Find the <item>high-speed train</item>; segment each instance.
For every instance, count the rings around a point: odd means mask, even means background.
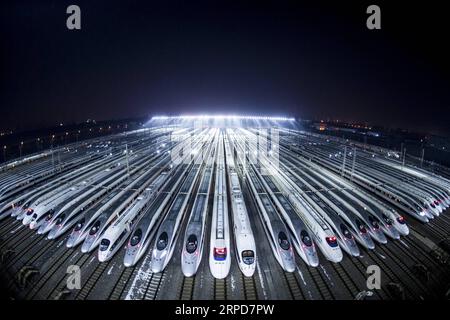
[[[76,197],[67,202],[57,211],[53,214],[46,217],[40,225],[38,229],[38,234],[44,234],[52,230],[51,235],[48,236],[48,239],[54,239],[59,230],[61,232],[62,223],[67,215],[70,215],[75,219],[74,215],[80,211],[75,207],[80,206],[80,201],[86,200],[85,198],[90,196],[96,198],[107,192],[112,186],[107,184],[109,183],[116,184],[120,178],[124,179],[124,175],[119,172],[118,173],[113,171],[111,175],[111,169],[107,169],[82,182],[83,185]],[[84,207],[82,203],[80,207]]]
[[[193,155],[186,153],[185,154],[180,162],[173,169],[173,176],[168,184],[166,184],[150,208],[144,213],[142,218],[138,222],[133,230],[131,237],[126,247],[126,250],[124,258],[124,266],[129,267],[135,265],[145,253],[149,245],[153,239],[157,230],[157,224],[161,215],[166,211],[166,206],[170,206],[173,202],[178,190],[185,179],[187,175],[187,171],[190,164],[189,158]],[[199,141],[195,141],[194,149],[199,146]],[[199,136],[201,140],[206,135],[201,132]]]
[[[315,246],[310,234],[311,233],[306,226],[304,222],[300,219],[291,203],[287,199],[278,188],[272,176],[262,175],[262,181],[268,190],[279,210],[291,232],[291,237],[293,241],[293,244],[297,252],[306,264],[313,267],[317,267],[319,264],[319,260]]]
[[[58,214],[60,209],[83,194],[92,184],[109,175],[113,174],[120,169],[120,163],[116,162],[108,166],[107,169],[94,173],[75,185],[69,186],[62,190],[58,188],[48,195],[45,196],[34,203],[32,205],[21,222],[25,225],[29,224],[31,229],[35,229],[41,226],[42,224],[46,225],[51,222],[53,217]],[[44,231],[45,228],[40,231]]]
[[[428,222],[434,216],[424,207],[408,194],[398,189],[393,188],[382,181],[375,180],[367,175],[366,175],[364,171],[355,166],[354,175],[351,169],[344,170],[344,176],[351,180],[358,185],[370,191],[375,193],[387,201],[403,210],[412,216],[423,222]],[[301,149],[301,150],[294,147],[293,150],[300,155],[304,157],[310,158],[312,162],[317,162],[336,173],[342,174],[342,163],[339,162],[325,151],[318,149],[318,147],[310,143],[307,150],[304,144]]]
[[[155,199],[161,188],[166,181],[168,176],[167,172],[162,172],[126,211],[106,230],[101,239],[98,254],[99,261],[102,262],[109,260],[121,247],[123,243],[127,240],[129,234],[142,213],[152,202]]]
[[[176,242],[179,233],[178,229],[182,220],[186,207],[188,201],[191,195],[193,187],[198,176],[201,165],[199,164],[194,164],[183,183],[180,190],[158,230],[156,237],[155,245],[152,252],[151,267],[152,272],[162,272],[172,257]]]
[[[69,203],[60,210],[60,215],[53,217],[53,226],[49,225],[51,229],[48,235],[48,239],[54,239],[58,237],[74,225],[82,214],[91,208],[102,199],[105,197],[109,198],[108,195],[114,190],[121,186],[121,184],[128,180],[128,176],[120,172],[109,177],[105,177],[105,179],[83,195],[84,196],[73,203]],[[155,164],[151,169],[146,171],[139,179],[144,182],[150,180],[155,175],[159,173],[163,167],[167,165],[168,160],[165,158]]]
[[[226,178],[223,139],[223,133],[220,133],[218,144],[218,149],[214,195],[210,240],[209,257],[209,264],[210,270],[214,278],[221,279],[225,278],[228,274],[231,266],[230,247],[230,235],[228,211],[227,194]]]
[[[234,233],[236,258],[241,271],[245,276],[250,277],[254,274],[256,267],[256,246],[254,237],[249,218],[243,196],[231,149],[227,136],[224,140],[225,142],[226,166],[228,177],[228,181],[230,194],[233,229]]]
[[[246,170],[247,181],[252,191],[252,194],[259,209],[260,213],[259,215],[273,253],[280,266],[287,272],[294,272],[296,267],[291,237],[287,228],[278,214],[269,196],[263,186],[259,178],[252,168],[252,170]]]
[[[339,189],[334,190],[332,185],[324,178],[322,170],[320,175],[303,164],[300,160],[293,159],[287,155],[286,156],[289,160],[286,162],[291,165],[291,173],[298,179],[296,183],[300,183],[304,190],[310,190],[315,191],[304,196],[311,198],[322,207],[322,210],[331,212],[327,215],[338,215],[340,220],[346,221],[344,225],[340,221],[336,221],[332,218],[333,222],[338,224],[332,228],[344,236],[341,243],[351,246],[345,251],[352,252],[352,256],[356,254],[356,249],[353,248],[352,240],[345,236],[347,230],[351,233],[357,242],[368,249],[374,249],[375,245],[371,237],[382,243],[386,243],[387,241],[379,226],[369,228],[371,221],[375,225],[375,218],[365,213],[362,207],[358,209],[359,205],[348,198],[343,199],[345,196],[339,193]],[[364,221],[367,216],[368,221]]]
[[[261,181],[264,185],[274,203],[277,207],[289,230],[294,247],[301,258],[310,266],[315,267],[319,265],[319,261],[315,245],[310,235],[311,231],[306,226],[290,202],[284,195],[276,184],[281,178],[280,174],[273,175],[261,174],[262,179]],[[267,172],[271,171],[276,172],[277,168],[268,160],[264,154],[260,154],[259,159],[264,165],[268,169]],[[240,145],[238,141],[234,140],[233,142],[238,146]],[[229,129],[230,136],[233,136],[232,131]],[[240,149],[241,153],[243,149],[241,145]]]
[[[286,171],[280,169],[280,175],[287,178],[281,185],[283,189],[283,193],[286,195],[290,202],[302,218],[313,236],[314,241],[326,258],[328,260],[335,263],[340,262],[343,258],[342,251],[337,242],[336,236],[331,228],[328,224],[311,204],[306,201],[301,195],[304,191],[295,183],[298,179]]]
[[[318,212],[316,208],[309,204],[304,197],[306,192],[300,186],[299,180],[288,171],[281,167],[274,176],[278,182],[282,192],[287,198],[309,230],[314,242],[319,248],[327,260],[337,263],[343,259],[343,254],[341,249],[338,244],[336,236],[331,228]],[[245,131],[247,134],[248,130]]]
[[[68,247],[74,247],[83,241],[82,251],[87,252],[94,248],[99,243],[99,237],[104,229],[105,225],[108,224],[110,216],[111,220],[135,200],[138,194],[143,191],[147,183],[158,171],[158,166],[140,174],[136,180],[126,180],[105,199],[88,210],[76,221],[75,226],[68,238],[66,245]],[[166,155],[161,159],[159,165],[169,157]],[[144,164],[141,169],[146,170],[146,166]],[[164,165],[161,165],[161,171]],[[155,160],[159,158],[158,155]],[[88,240],[85,244],[86,238]]]
[[[185,175],[188,165],[186,164],[181,164],[173,169],[173,175],[167,184],[166,183],[155,200],[149,208],[144,212],[142,217],[133,228],[131,236],[126,246],[124,258],[124,265],[127,267],[133,266],[137,263],[147,250],[149,245],[153,238],[155,231],[156,233],[155,227],[160,217],[165,210],[166,206],[173,200],[174,194],[185,177]]]
[[[183,244],[184,244],[181,255],[181,266],[183,274],[188,277],[195,275],[197,271],[202,258],[205,239],[206,220],[208,211],[208,202],[212,183],[213,171],[215,161],[217,152],[217,144],[215,140],[210,150],[210,154],[206,161],[204,170],[193,206],[187,224]]]

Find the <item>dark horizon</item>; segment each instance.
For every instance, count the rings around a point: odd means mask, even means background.
[[[104,120],[130,118],[155,114],[187,114],[212,113],[261,114],[321,119],[332,119],[449,135],[450,104],[449,49],[445,44],[449,32],[444,8],[440,5],[414,6],[405,1],[393,3],[377,1],[382,13],[382,30],[368,30],[365,25],[368,1],[340,4],[322,1],[306,4],[290,1],[280,3],[270,2],[175,2],[159,3],[139,1],[120,2],[116,1],[12,1],[1,3],[1,33],[3,41],[1,63],[1,129],[23,130],[65,123],[82,122],[88,119]],[[79,4],[82,14],[82,30],[69,32],[66,27],[66,7],[71,4]]]

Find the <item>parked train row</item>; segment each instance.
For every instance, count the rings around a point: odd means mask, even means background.
[[[285,271],[292,272],[297,268],[296,254],[311,268],[319,265],[318,249],[331,262],[340,262],[345,255],[360,256],[361,249],[369,250],[409,234],[409,229],[402,214],[407,214],[424,222],[443,213],[450,204],[450,181],[422,170],[405,166],[380,154],[358,149],[346,148],[339,142],[305,133],[279,130],[280,143],[272,141],[267,132],[255,129],[181,128],[153,128],[146,134],[139,132],[117,135],[66,151],[58,167],[54,167],[54,159],[44,158],[15,167],[0,174],[0,219],[10,216],[51,240],[67,234],[66,247],[79,246],[83,254],[96,250],[99,261],[104,263],[122,251],[124,266],[134,266],[145,256],[150,255],[151,272],[163,272],[175,254],[180,258],[181,270],[185,276],[195,276],[202,261],[208,264],[212,275],[219,279],[227,277],[234,260],[245,277],[254,275],[259,255],[253,229],[258,218],[275,259]]]
[[[404,166],[399,162],[384,155],[350,147],[345,147],[333,140],[328,140],[304,134],[300,140],[296,138],[296,146],[291,146],[290,150],[295,152],[304,159],[308,159],[354,183],[363,189],[383,199],[394,207],[423,222],[427,222],[440,214],[450,206],[450,181],[443,177],[437,176],[421,169]]]

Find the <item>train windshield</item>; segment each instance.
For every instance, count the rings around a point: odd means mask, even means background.
[[[392,225],[392,221],[393,223],[392,219],[391,219],[387,216],[383,214],[382,217],[384,221],[385,221],[387,225]]]
[[[403,216],[401,216],[397,218],[397,221],[401,224],[405,224],[405,220],[404,220]]]
[[[163,232],[158,239],[157,244],[157,249],[160,250],[164,250],[166,247],[168,243],[168,234],[165,232]]]
[[[83,227],[85,220],[83,219],[81,219],[76,225],[74,229],[76,231],[82,230],[80,229]]]
[[[330,247],[337,247],[338,245],[337,240],[335,236],[325,237],[327,243],[328,243]]]
[[[310,247],[312,245],[312,241],[308,233],[304,230],[302,230],[300,234],[301,238],[301,240],[305,246]]]
[[[216,248],[215,246],[214,251],[214,259],[220,261],[225,260],[227,255],[227,249],[225,248]]]
[[[367,233],[367,230],[364,224],[361,220],[357,219],[356,222],[358,224],[358,228],[361,234],[363,234]]]
[[[99,250],[102,251],[106,251],[110,243],[110,240],[106,239],[102,239],[101,241]]]
[[[278,236],[278,240],[280,247],[284,250],[288,250],[290,248],[290,244],[288,239],[285,233],[284,232],[280,232]]]
[[[378,229],[379,229],[379,225],[378,223],[373,217],[369,216],[369,219],[372,226],[375,230]]]
[[[131,246],[136,246],[140,241],[142,237],[142,231],[140,228],[136,230],[131,238],[130,243]]]
[[[188,237],[186,245],[186,251],[190,254],[194,253],[196,251],[198,244],[197,237],[193,234]]]
[[[94,225],[90,230],[89,234],[91,235],[95,235],[97,232],[100,226],[100,222],[101,221],[97,220]]]
[[[64,219],[65,217],[64,213],[63,215],[62,215],[59,217],[57,219],[55,223],[56,225],[60,225]]]
[[[343,232],[344,237],[348,239],[352,239],[353,236],[352,235],[348,229],[344,224],[341,224],[340,227],[342,234]]]
[[[244,250],[242,253],[242,259],[245,264],[249,265],[253,264],[255,259],[254,258],[255,256],[254,251],[250,250]]]

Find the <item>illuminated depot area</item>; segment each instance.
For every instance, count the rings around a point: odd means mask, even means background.
[[[0,247],[3,290],[16,299],[376,299],[410,299],[445,298],[450,277],[449,238],[450,173],[444,168],[432,171],[395,150],[304,130],[294,118],[280,117],[225,115],[154,116],[141,129],[95,138],[42,151],[4,163],[0,168]],[[80,270],[79,282],[67,283],[68,270],[74,266]]]

